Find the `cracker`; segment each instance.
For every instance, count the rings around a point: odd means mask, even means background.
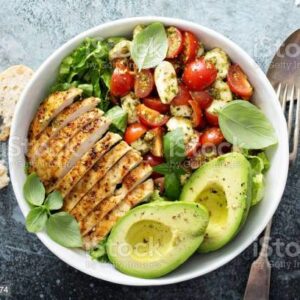
[[[34,72],[29,68],[23,65],[16,65],[7,69],[0,74],[0,118],[2,122],[0,124],[0,141],[5,141],[8,139],[12,120],[16,105],[18,101],[23,90],[30,80]]]

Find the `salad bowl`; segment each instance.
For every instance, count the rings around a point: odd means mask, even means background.
[[[235,63],[239,64],[247,75],[255,91],[254,102],[264,113],[274,127],[278,140],[278,145],[268,148],[267,154],[270,159],[270,168],[266,175],[266,184],[264,200],[252,209],[244,226],[237,236],[229,244],[215,252],[207,254],[196,254],[187,262],[175,271],[161,278],[155,279],[144,279],[132,277],[119,272],[110,264],[94,261],[82,250],[76,250],[64,248],[53,241],[44,232],[36,234],[46,247],[59,258],[71,266],[94,277],[119,284],[141,286],[170,284],[187,280],[206,274],[222,266],[232,260],[250,245],[263,230],[273,215],[279,203],[284,190],[288,171],[288,143],[286,123],[274,90],[265,75],[251,57],[238,46],[222,35],[210,29],[194,23],[178,19],[158,17],[138,17],[114,21],[95,27],[76,36],[54,52],[38,69],[29,85],[23,93],[16,109],[13,121],[9,146],[9,157],[10,173],[14,191],[19,205],[25,217],[28,213],[30,208],[23,195],[23,187],[26,177],[24,170],[26,163],[25,159],[27,135],[30,123],[42,99],[46,96],[54,82],[61,61],[87,37],[102,38],[113,36],[128,36],[136,25],[142,24],[146,25],[156,21],[160,22],[166,25],[173,25],[184,30],[191,31],[209,48],[219,47],[223,49]]]

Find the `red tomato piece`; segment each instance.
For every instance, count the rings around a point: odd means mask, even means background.
[[[123,67],[125,68],[115,68],[113,72],[110,84],[110,91],[113,96],[121,97],[126,95],[127,94],[133,89],[134,83],[134,77],[130,72],[129,68]]]
[[[201,108],[199,104],[196,100],[189,100],[189,103],[192,108],[193,112],[192,117],[192,121],[193,127],[197,127],[201,126],[203,118],[203,116]]]
[[[182,34],[179,29],[173,26],[171,26],[165,31],[167,31],[168,43],[168,47],[167,58],[173,58],[177,57],[182,50],[183,48],[183,38]]]
[[[218,145],[224,141],[225,140],[220,128],[216,127],[213,127],[206,129],[203,133],[200,138],[200,141],[202,146],[209,145]]]
[[[215,67],[212,63],[205,61],[203,57],[202,57],[193,61],[186,65],[184,71],[183,76],[183,80],[185,84],[186,84],[188,88],[194,91],[201,91],[209,87],[216,79],[217,75],[217,71]]]
[[[153,167],[154,166],[156,166],[163,163],[164,161],[165,160],[161,157],[157,157],[151,154],[146,154],[144,157],[144,161],[148,163],[149,163],[149,165]]]
[[[213,126],[219,126],[218,115],[217,113],[213,113],[208,111],[207,109],[205,112],[205,116],[208,123]]]
[[[139,123],[136,123],[129,125],[126,129],[124,136],[124,140],[129,144],[133,143],[135,141],[145,134],[147,130],[147,127]]]
[[[187,63],[193,61],[196,57],[199,46],[198,40],[194,34],[190,32],[187,31],[183,33],[183,42],[182,59],[183,63]]]
[[[169,105],[167,104],[162,103],[159,98],[145,98],[144,100],[143,98],[143,103],[148,107],[157,111],[161,113],[167,113],[169,110]]]
[[[240,67],[239,65],[235,64],[230,66],[227,77],[227,82],[232,92],[246,100],[250,99],[253,93],[253,88],[249,82],[247,77],[246,75]]]
[[[189,105],[189,101],[193,99],[192,98],[187,87],[182,83],[179,84],[179,89],[178,93],[174,98],[171,103],[171,104],[176,106],[183,105]]]
[[[143,104],[139,104],[136,108],[137,114],[139,118],[140,122],[146,126],[153,127],[158,127],[162,126],[168,122],[169,117],[161,114],[157,111],[150,108],[149,108]]]
[[[148,96],[152,92],[154,85],[154,78],[152,72],[148,69],[144,69],[142,70],[136,74],[135,79],[134,87],[135,95],[139,98],[144,98]]]
[[[212,96],[210,95],[208,91],[192,91],[190,93],[193,99],[198,102],[200,106],[203,110],[209,107],[211,104],[213,100]]]

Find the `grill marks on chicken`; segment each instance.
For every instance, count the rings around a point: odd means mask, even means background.
[[[80,200],[99,180],[103,178],[112,166],[132,148],[129,145],[123,141],[122,141],[113,148],[107,153],[87,172],[80,180],[66,197],[65,196],[63,210],[70,212]]]
[[[108,197],[99,203],[91,213],[87,215],[84,219],[79,222],[80,228],[83,235],[87,234],[97,223],[99,219],[100,220],[108,213],[125,198],[127,194],[131,191],[138,185],[150,176],[152,172],[152,169],[149,164],[143,162],[125,176],[122,183],[122,186],[118,189],[115,192],[112,196]]]
[[[115,223],[122,217],[132,208],[138,204],[145,201],[150,197],[153,192],[154,186],[152,178],[140,184],[134,189],[126,195],[125,199],[120,203],[109,213],[102,219],[98,221],[96,225],[90,233],[83,238],[84,248],[88,250],[94,247],[96,247],[99,242],[104,239],[111,230]]]
[[[107,235],[117,220],[125,214],[130,208],[147,199],[153,191],[153,179],[146,179],[152,174],[152,168],[147,163],[142,162],[143,158],[139,152],[133,149],[117,134],[108,131],[110,121],[104,116],[102,111],[96,108],[101,99],[92,97],[72,103],[75,99],[81,96],[82,91],[73,87],[67,91],[53,93],[42,103],[31,125],[29,135],[29,146],[27,155],[32,171],[36,172],[44,184],[48,193],[54,190],[60,191],[64,199],[63,210],[69,212],[79,221],[80,229],[84,236],[85,247],[88,249],[94,246]]]
[[[72,88],[66,91],[59,91],[52,94],[47,98],[44,101],[40,106],[32,122],[30,129],[30,134],[31,138],[33,138],[40,134],[49,124],[61,111],[72,103],[75,99],[80,97],[82,93],[82,90],[77,88]]]
[[[113,194],[118,184],[122,183],[123,178],[127,175],[129,171],[136,167],[142,160],[142,158],[138,152],[134,150],[131,150],[123,156],[106,174],[101,180],[97,182],[94,186],[78,203],[75,207],[70,213],[79,221],[89,214],[101,201]]]
[[[95,108],[100,102],[100,98],[91,97],[85,99],[81,101],[78,101],[67,107],[61,112],[41,134],[36,137],[31,139],[28,151],[27,156],[30,161],[34,161],[36,156],[38,156],[47,146],[48,142],[50,138],[55,136],[58,132],[60,130],[64,127],[69,123],[75,120],[83,114]]]
[[[100,140],[87,152],[78,160],[73,168],[56,184],[49,186],[47,192],[50,192],[55,189],[61,193],[62,197],[65,197],[70,191],[77,183],[93,166],[103,155],[111,149],[111,147],[121,140],[120,135],[109,132]]]

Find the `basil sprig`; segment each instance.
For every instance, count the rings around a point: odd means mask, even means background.
[[[128,116],[127,112],[124,110],[119,106],[114,106],[106,112],[105,116],[109,119],[111,120],[110,131],[119,132],[124,133],[127,126],[127,122]]]
[[[168,42],[166,33],[163,24],[159,22],[156,22],[151,24],[144,29],[134,37],[131,49],[131,56],[134,61],[140,70],[143,69],[152,68],[156,66],[165,59],[167,53],[168,47]]]
[[[154,167],[154,171],[164,175],[165,177],[164,181],[165,191],[165,196],[172,200],[177,200],[181,192],[180,175],[186,174],[184,170],[179,164],[185,159],[185,155],[184,136],[182,129],[179,128],[175,130],[168,133],[164,136],[163,144],[164,148],[164,156],[167,162]]]
[[[45,198],[45,189],[42,183],[36,174],[32,173],[27,178],[23,190],[25,199],[31,204],[32,208],[26,218],[26,229],[30,232],[40,232],[46,228],[46,230],[51,239],[65,247],[78,247],[82,246],[82,241],[79,226],[75,218],[66,212],[53,212],[62,208],[63,204],[63,199],[60,193],[57,190],[51,193]]]
[[[227,140],[234,145],[247,149],[263,149],[277,143],[277,138],[274,129],[261,110],[249,102],[242,100],[235,100],[226,105],[224,108],[220,110],[218,114],[219,118],[219,124],[222,132]]]

